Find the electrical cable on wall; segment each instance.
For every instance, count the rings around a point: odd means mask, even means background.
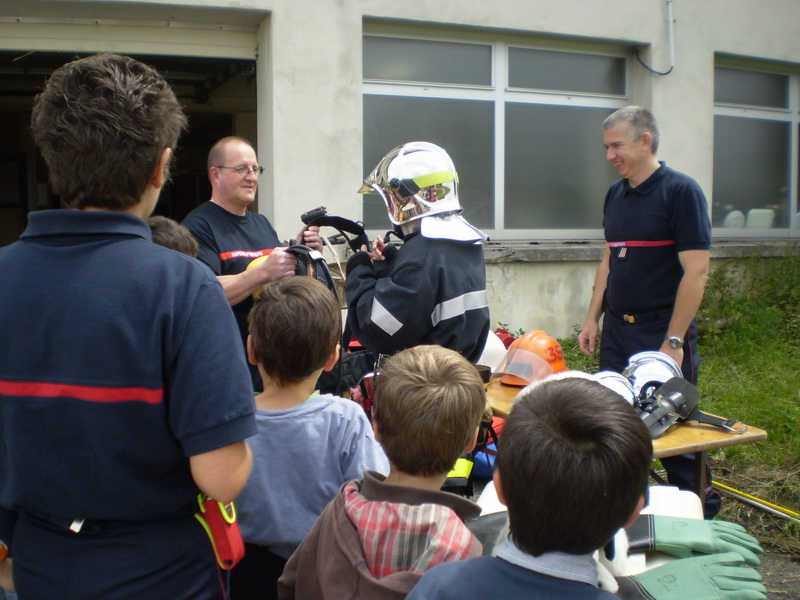
[[[666,0],[668,31],[669,53],[670,65],[668,70],[663,72],[655,70],[643,62],[640,56],[638,48],[635,51],[635,57],[640,64],[646,69],[652,73],[662,76],[670,74],[673,70],[675,65],[674,54],[674,36],[673,25],[674,21],[672,4],[673,0]]]

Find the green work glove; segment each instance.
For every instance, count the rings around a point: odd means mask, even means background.
[[[745,563],[754,566],[761,564],[758,554],[762,554],[763,550],[756,539],[747,533],[743,527],[737,524],[725,521],[713,521],[652,515],[641,515],[627,531],[629,542],[629,553],[657,550],[679,558],[691,557],[696,553],[709,554],[723,552],[736,552],[741,555]]]
[[[765,600],[767,590],[761,583],[761,576],[754,568],[741,566],[742,558],[738,553],[730,552],[723,554],[715,554],[675,560],[659,567],[632,577],[617,578],[620,588],[617,594],[622,600]]]

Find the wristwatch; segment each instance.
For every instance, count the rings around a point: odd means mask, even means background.
[[[684,344],[684,340],[682,338],[675,336],[670,336],[666,338],[666,340],[671,348],[676,349],[682,348]]]

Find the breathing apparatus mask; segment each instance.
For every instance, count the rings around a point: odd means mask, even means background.
[[[653,439],[661,437],[680,421],[690,420],[718,427],[734,433],[741,434],[747,431],[747,426],[739,421],[731,419],[725,419],[705,413],[698,408],[699,393],[696,387],[684,379],[679,366],[669,355],[655,351],[642,352],[631,356],[625,369],[620,373],[612,371],[602,371],[592,374],[576,371],[568,371],[558,342],[543,332],[534,331],[518,339],[510,346],[505,358],[496,371],[502,374],[501,384],[523,386],[535,384],[541,380],[564,377],[582,377],[596,381],[615,392],[634,408],[648,429]]]
[[[661,437],[680,421],[690,420],[712,425],[740,434],[747,430],[747,426],[736,420],[724,419],[702,412],[698,407],[699,392],[696,387],[684,379],[679,366],[672,358],[661,352],[650,351],[638,353],[630,357],[628,364],[621,374],[608,371],[602,371],[593,375],[596,380],[617,392],[637,410],[654,439]]]

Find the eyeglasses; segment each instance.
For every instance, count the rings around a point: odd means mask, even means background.
[[[251,173],[257,177],[261,176],[264,171],[264,167],[260,166],[251,167],[247,165],[241,165],[233,167],[219,165],[215,165],[216,168],[225,169],[229,169],[233,170],[242,177],[244,177]]]

